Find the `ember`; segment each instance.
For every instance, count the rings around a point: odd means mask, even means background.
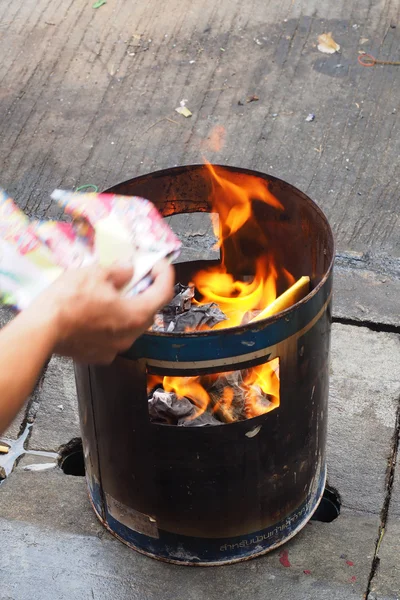
[[[221,253],[220,264],[198,271],[188,287],[178,284],[175,289],[176,296],[156,318],[152,331],[185,332],[232,327],[268,318],[288,308],[306,296],[310,288],[310,278],[304,275],[297,282],[292,274],[281,265],[258,222],[255,207],[263,203],[278,213],[284,211],[283,205],[270,193],[266,182],[257,177],[247,176],[245,185],[241,177],[222,168],[207,164],[212,183],[210,199],[212,206],[213,227]],[[211,376],[181,378],[177,377],[150,377],[148,387],[150,411],[152,422],[165,423],[165,407],[155,400],[154,394],[159,395],[159,391],[154,392],[155,385],[160,387],[168,400],[170,424],[182,425],[186,420],[199,425],[212,424],[198,421],[203,414],[213,415],[219,422],[228,423],[261,415],[279,406],[279,359],[275,359],[250,369]],[[234,256],[243,257],[242,264],[229,264],[229,247],[234,250]],[[179,400],[185,403],[190,402],[193,408],[187,415],[181,416]],[[261,249],[258,253],[253,250],[258,243]],[[246,252],[246,248],[253,248],[251,253]]]

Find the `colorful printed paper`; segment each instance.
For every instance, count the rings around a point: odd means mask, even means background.
[[[181,244],[150,201],[136,197],[128,197],[111,194],[85,194],[56,190],[52,196],[72,219],[72,223],[49,221],[31,221],[4,192],[0,191],[0,299],[2,303],[13,305],[20,309],[24,308],[66,269],[98,264],[105,266],[118,262],[133,265],[134,276],[124,291],[125,295],[134,295],[145,289],[151,282],[150,273],[157,262],[165,257],[171,261],[178,256]]]

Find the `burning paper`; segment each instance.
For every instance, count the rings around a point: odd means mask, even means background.
[[[235,422],[255,417],[268,412],[279,406],[279,359],[276,358],[260,366],[248,369],[216,374],[190,377],[173,377],[169,376],[161,377],[153,375],[148,375],[148,396],[150,420],[155,423],[185,426],[201,426]]]
[[[253,322],[265,319],[291,307],[305,297],[309,293],[310,287],[310,278],[307,276],[303,276],[287,290],[279,296],[261,312],[249,321]]]
[[[175,296],[171,302],[163,308],[161,312],[156,315],[152,330],[155,331],[172,332],[179,333],[205,329],[210,329],[215,325],[226,319],[225,315],[215,303],[209,303],[200,305],[194,301],[195,290],[193,285],[185,286],[178,283],[175,287]]]
[[[156,389],[152,395],[148,402],[149,408],[149,413],[152,420],[162,423],[169,424],[177,424],[181,419],[194,417],[196,410],[194,405],[186,398],[178,398],[176,394],[172,393],[168,393],[161,389]]]
[[[157,423],[190,427],[195,426],[218,425],[221,423],[210,413],[206,412],[198,416],[195,405],[187,398],[180,398],[175,394],[166,392],[161,389],[156,389],[153,393],[148,402],[149,408],[149,413],[151,421]]]
[[[156,263],[164,257],[171,261],[178,255],[181,244],[150,202],[141,198],[120,196],[112,194],[85,194],[57,191],[52,195],[73,219],[72,224],[50,221],[30,221],[6,194],[0,190],[0,291],[2,303],[12,305],[19,309],[26,308],[36,296],[46,289],[65,269],[85,266],[98,263],[105,266],[117,261],[131,263],[134,269],[133,278],[123,292],[128,295],[133,295],[145,289],[150,283],[149,274]]]
[[[172,301],[162,309],[162,311],[156,315],[152,329],[154,331],[165,331],[169,332],[175,330],[175,320],[177,316],[182,314],[187,311],[189,311],[192,305],[192,300],[194,296],[194,286],[184,286],[179,283],[175,285],[174,291],[175,295]]]

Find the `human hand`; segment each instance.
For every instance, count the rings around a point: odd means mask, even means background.
[[[173,298],[174,270],[166,261],[161,261],[152,270],[153,284],[143,292],[132,298],[124,298],[119,291],[132,279],[132,268],[113,267],[107,268],[93,267],[67,271],[27,309],[33,313],[47,311],[54,329],[54,351],[62,355],[71,357],[81,362],[103,364],[111,363],[117,354],[128,349],[137,338],[151,326],[155,313]]]

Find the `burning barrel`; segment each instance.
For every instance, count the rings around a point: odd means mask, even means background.
[[[260,173],[237,168],[197,165],[164,170],[124,182],[108,191],[151,199],[163,215],[198,212],[217,212],[221,260],[187,262],[176,266],[177,281],[183,285],[194,282],[199,294],[198,304],[211,299],[227,314],[227,322],[197,331],[149,331],[109,366],[75,365],[87,479],[90,497],[97,516],[114,535],[136,550],[159,559],[186,565],[215,565],[244,560],[267,552],[291,538],[307,523],[320,502],[326,481],[325,447],[326,443],[332,275],[334,248],[331,230],[323,213],[307,196],[282,180]],[[149,395],[156,381],[159,389],[190,400],[196,412],[191,424],[206,414],[218,426],[182,426],[158,421],[149,414]],[[261,311],[306,274],[311,286],[306,296],[276,314]]]

